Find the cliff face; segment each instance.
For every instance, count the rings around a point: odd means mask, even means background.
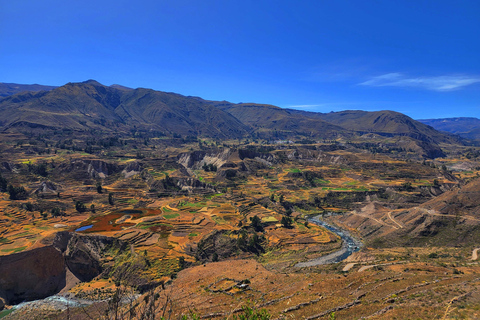
[[[125,166],[120,166],[114,163],[96,159],[77,159],[79,160],[74,160],[69,163],[65,163],[58,166],[58,172],[63,175],[68,174],[71,178],[78,179],[87,179],[91,178],[96,179],[104,179],[109,176],[113,174],[121,172]]]
[[[196,151],[192,152],[182,153],[178,155],[178,163],[185,167],[187,169],[200,170],[204,164],[212,164],[218,167],[222,166],[232,155],[232,149],[226,148],[222,150],[204,151]]]
[[[104,252],[112,248],[123,248],[127,244],[115,238],[100,236],[82,235],[69,232],[59,232],[51,242],[42,247],[23,252],[0,257],[0,302],[3,301],[7,304],[14,304],[30,300],[41,299],[60,292],[66,285],[66,277],[67,269],[82,281],[89,281],[103,272],[102,259]]]
[[[66,280],[65,278],[66,274],[65,262],[62,253],[52,246],[48,246],[19,253],[0,257],[0,297],[8,304],[15,304],[27,300],[33,300],[43,298],[58,292],[65,286]]]
[[[66,266],[78,279],[85,282],[90,281],[97,276],[103,271],[102,260],[104,253],[110,249],[121,248],[126,248],[126,243],[114,238],[104,236],[86,235],[81,235],[76,233],[66,232],[58,232],[54,242],[54,246],[63,253]]]

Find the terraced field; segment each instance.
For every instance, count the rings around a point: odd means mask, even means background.
[[[0,257],[50,245],[59,231],[66,231],[86,236],[104,236],[119,240],[125,247],[120,251],[110,250],[101,262],[102,272],[90,281],[77,281],[62,292],[82,297],[110,297],[119,287],[142,288],[144,294],[151,283],[161,293],[161,305],[172,304],[172,317],[193,311],[203,318],[225,318],[238,313],[248,300],[256,308],[265,308],[273,318],[298,317],[310,319],[337,319],[471,318],[478,317],[479,262],[471,254],[478,245],[474,231],[480,219],[472,208],[476,208],[474,189],[476,162],[459,156],[426,162],[397,158],[350,149],[323,152],[322,148],[333,147],[325,142],[310,146],[288,145],[272,146],[268,152],[251,151],[263,146],[252,144],[239,148],[196,150],[197,144],[157,147],[137,146],[137,153],[149,152],[150,156],[136,159],[133,151],[117,147],[102,156],[62,150],[49,156],[30,155],[21,149],[9,159],[10,170],[2,169],[2,174],[10,183],[25,187],[28,197],[20,200],[10,199],[8,191],[0,193]],[[298,263],[324,256],[342,248],[342,240],[331,232],[308,221],[309,216],[320,215],[325,220],[346,230],[364,242],[362,250],[340,263],[302,268],[295,267]],[[457,229],[463,244],[438,246],[443,231]],[[47,177],[41,176],[28,169],[48,160]],[[453,166],[469,162],[468,170],[460,171],[445,170],[442,166]],[[415,230],[416,239],[424,239],[424,247],[411,242],[410,230]],[[215,172],[202,169],[207,162],[220,164]],[[66,313],[48,311],[49,317],[61,319]],[[472,202],[469,206],[459,206],[467,200]]]

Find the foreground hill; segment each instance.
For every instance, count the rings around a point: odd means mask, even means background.
[[[460,136],[467,139],[480,139],[480,119],[471,117],[459,117],[457,118],[428,119],[418,120],[418,121],[428,125],[436,129],[437,130],[449,132]]]
[[[56,88],[55,86],[50,86],[34,84],[30,85],[23,84],[9,83],[0,83],[0,97],[4,97],[12,95],[18,93],[22,92],[31,91],[37,92],[38,91],[47,91]]]
[[[32,92],[21,93],[7,97],[0,101],[0,112],[2,116],[0,123],[0,127],[3,131],[20,127],[57,129],[62,128],[77,130],[127,131],[135,127],[140,129],[160,131],[166,134],[195,135],[217,138],[238,138],[243,136],[248,132],[249,128],[231,115],[209,104],[187,97],[172,93],[168,93],[145,89],[128,90],[123,88],[105,86],[92,80],[81,83],[70,83],[50,91]]]

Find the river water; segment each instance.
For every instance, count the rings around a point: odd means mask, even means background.
[[[16,311],[24,308],[32,310],[39,310],[43,309],[52,310],[60,310],[64,311],[68,308],[84,306],[103,301],[107,301],[109,299],[103,300],[91,300],[83,299],[61,295],[57,294],[58,295],[53,295],[43,299],[36,300],[24,302],[13,306],[11,310],[5,310],[2,312],[9,311]],[[121,301],[122,304],[130,303],[138,299],[141,295],[136,293],[132,293],[124,296]],[[0,318],[1,318],[11,312],[3,314],[0,311]]]
[[[310,222],[323,227],[336,234],[343,240],[342,246],[339,250],[324,256],[310,260],[305,262],[297,263],[294,267],[308,267],[336,263],[342,261],[355,252],[360,250],[362,243],[360,240],[356,239],[347,231],[331,225],[327,223],[320,219],[321,215],[318,215],[307,220]]]
[[[43,299],[25,302],[13,306],[8,310],[4,310],[0,312],[0,318],[1,318],[22,309],[38,310],[42,309],[53,310],[65,310],[69,307],[78,307],[84,305],[92,304],[94,301],[85,300],[74,298],[70,298],[60,295],[54,295]],[[19,318],[17,317],[13,316],[15,318]]]

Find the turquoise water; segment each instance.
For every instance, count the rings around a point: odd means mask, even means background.
[[[93,227],[93,224],[85,226],[84,226],[77,229],[74,231],[77,232],[84,231]]]

